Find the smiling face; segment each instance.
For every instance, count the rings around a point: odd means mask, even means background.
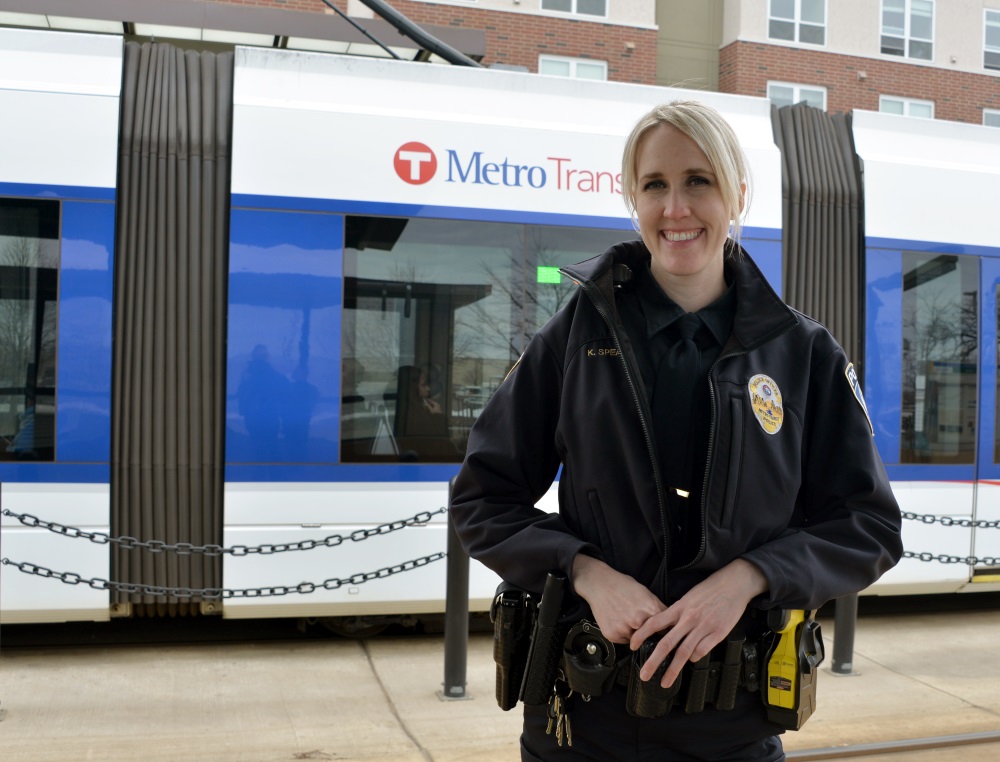
[[[701,294],[702,307],[721,295],[725,288],[723,269],[724,257],[723,248],[735,210],[728,209],[717,178],[705,154],[692,139],[672,125],[662,123],[646,131],[639,143],[636,154],[634,203],[641,236],[651,254],[651,271],[663,290],[687,309],[691,308],[677,296]]]

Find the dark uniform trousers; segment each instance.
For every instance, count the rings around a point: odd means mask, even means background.
[[[610,693],[585,702],[576,694],[569,699],[572,744],[559,746],[554,733],[546,735],[547,706],[525,706],[521,751],[521,762],[560,762],[564,761],[617,762],[778,762],[786,759],[778,735],[782,729],[768,721],[759,695],[739,689],[734,710],[718,711],[708,705],[701,713],[687,714],[677,705],[664,717],[654,719],[633,717],[625,710],[625,689],[617,686]]]

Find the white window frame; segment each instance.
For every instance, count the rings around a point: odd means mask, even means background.
[[[883,112],[883,105],[884,101],[889,100],[900,102],[904,105],[904,116],[910,117],[909,109],[913,105],[929,105],[931,112],[930,119],[934,118],[935,105],[934,101],[900,96],[886,95],[880,95],[879,100],[879,111]],[[915,118],[927,118],[925,117],[912,117]]]
[[[990,25],[990,20],[991,14],[995,15],[994,23],[1000,27],[1000,9],[984,9],[984,35],[983,39],[984,57],[984,68],[991,70],[1000,70],[1000,63],[996,66],[988,66],[986,62],[987,55],[991,53],[995,54],[1000,58],[1000,46],[989,46],[987,43],[987,31]]]
[[[544,5],[545,0],[539,0],[539,9],[544,13],[556,14],[562,16],[570,15],[577,16],[581,18],[590,19],[608,18],[608,7],[611,0],[604,0],[604,11],[603,15],[599,15],[590,13],[582,13],[578,11],[578,6],[579,0],[570,0],[571,4],[571,10],[567,11],[545,8]]]
[[[879,51],[881,55],[896,59],[902,58],[907,60],[934,62],[935,46],[936,15],[937,6],[935,0],[925,0],[931,4],[931,39],[916,38],[911,35],[912,0],[903,0],[904,28],[902,37],[904,49],[901,56],[882,51],[882,38],[886,36],[884,25],[885,0],[880,0],[880,24]],[[910,55],[910,45],[912,41],[930,44],[930,57],[926,59]]]
[[[577,66],[580,62],[589,65],[602,65],[604,72],[603,80],[589,80],[592,81],[607,81],[608,77],[608,62],[600,59],[579,58],[544,54],[540,54],[538,62],[538,70],[540,74],[544,72],[541,71],[543,61],[550,61],[570,64],[570,74],[566,77],[575,79],[579,78],[576,72]],[[548,74],[545,76],[561,76],[563,75]]]
[[[789,19],[772,15],[773,0],[768,0],[768,39],[779,43],[808,45],[816,48],[825,47],[828,37],[828,5],[827,0],[823,0],[823,19],[822,23],[823,35],[823,43],[810,42],[801,40],[801,26],[803,22],[801,16],[801,8],[802,0],[794,0],[794,19]],[[772,20],[787,22],[791,21],[794,25],[794,40],[789,40],[770,36],[770,25]],[[804,22],[808,25],[814,26],[813,22]]]
[[[802,102],[801,93],[801,89],[808,89],[818,91],[822,93],[822,110],[826,111],[827,107],[827,90],[826,86],[778,81],[767,81],[767,97],[771,100],[771,90],[772,86],[779,87],[788,87],[793,89],[792,104]]]
[[[983,125],[1000,128],[1000,110],[983,108]],[[993,125],[987,121],[989,117],[993,117],[995,122]]]

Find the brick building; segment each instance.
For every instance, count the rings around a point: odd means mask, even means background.
[[[487,66],[517,67],[529,72],[636,83],[669,85],[769,97],[780,105],[801,101],[835,112],[864,109],[1000,126],[1000,0],[565,0],[389,0],[392,7],[442,41]],[[251,44],[366,55],[388,55],[351,25],[359,26],[406,59],[437,60],[379,18],[359,0],[0,0],[0,24],[46,26],[186,39],[186,45]]]
[[[657,15],[660,35],[657,80],[661,84],[692,80],[719,91],[769,97],[781,106],[802,100],[833,112],[862,109],[1000,126],[1000,0],[727,0],[687,3],[677,0],[659,0]]]

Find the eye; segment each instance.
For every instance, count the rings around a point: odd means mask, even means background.
[[[698,175],[690,177],[688,181],[690,185],[698,186],[709,185],[710,181],[704,177]]]
[[[661,189],[666,187],[664,182],[659,179],[654,179],[656,180],[651,180],[644,184],[642,189],[645,191]]]

